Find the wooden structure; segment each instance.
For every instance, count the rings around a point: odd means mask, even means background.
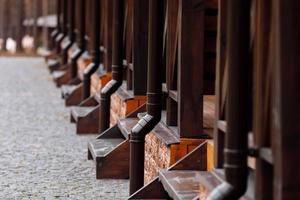
[[[72,105],[71,114],[71,121],[76,123],[78,133],[95,133],[99,135],[88,143],[88,158],[95,161],[97,179],[109,178],[130,179],[129,199],[207,199],[211,200],[254,199],[300,199],[298,187],[300,180],[297,158],[300,153],[300,96],[297,92],[297,87],[300,83],[299,59],[297,55],[299,51],[299,32],[300,19],[297,12],[300,8],[300,2],[289,0],[243,0],[72,0],[56,0],[55,10],[46,12],[57,16],[56,28],[49,37],[47,42],[52,51],[45,57],[57,83],[62,89],[62,94],[67,106]],[[14,35],[13,28],[3,29],[10,26],[12,9],[4,10],[1,5],[0,14],[8,20],[0,20],[0,35],[3,39]],[[2,0],[0,4],[4,6],[11,5],[12,0]],[[44,13],[32,12],[33,16],[29,16],[25,13],[26,17],[39,17]],[[25,32],[34,35],[34,29],[27,28]],[[35,8],[25,3],[28,10]]]
[[[47,49],[51,48],[49,41],[50,32],[53,31],[56,24],[55,11],[56,13],[56,1],[52,0],[45,0],[41,1],[37,0],[4,0],[0,2],[1,6],[0,13],[0,37],[3,41],[2,47],[6,47],[5,43],[9,37],[16,41],[16,47],[18,52],[24,51],[27,52],[29,47],[36,50],[40,47],[44,47]],[[24,44],[24,36],[28,36],[33,37],[34,41],[32,44]],[[30,51],[33,49],[29,49]]]

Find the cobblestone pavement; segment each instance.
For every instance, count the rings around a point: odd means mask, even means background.
[[[43,61],[41,58],[2,58],[0,60],[0,162],[0,200],[21,199],[35,199],[40,200],[45,199],[49,200],[56,199],[82,199],[86,200],[93,199],[124,199],[128,193],[128,180],[96,180],[94,163],[87,160],[87,141],[96,135],[80,136],[75,135],[75,126],[69,122],[69,110],[64,107],[64,103],[60,98],[60,91],[54,85]]]

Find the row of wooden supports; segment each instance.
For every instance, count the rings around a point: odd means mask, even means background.
[[[294,188],[299,182],[298,165],[292,161],[300,152],[299,127],[300,99],[295,86],[300,83],[297,55],[298,29],[291,25],[300,23],[295,13],[300,4],[292,1],[272,1],[272,5],[261,1],[203,1],[141,0],[57,0],[58,23],[55,31],[51,33],[54,47],[52,53],[46,56],[50,69],[58,86],[62,86],[62,94],[68,106],[72,105],[71,120],[77,124],[77,133],[91,132],[101,134],[88,145],[88,158],[96,161],[97,178],[130,178],[130,199],[172,198],[183,199],[198,199],[204,194],[206,199],[298,199],[300,195]],[[170,146],[180,148],[184,141],[197,141],[197,147],[183,153],[175,154],[174,162],[166,167],[168,171],[157,171],[159,176],[150,181],[145,181],[145,177],[149,137],[156,141],[161,140]],[[209,110],[204,104],[206,95],[216,95],[216,113],[213,119],[203,113]],[[117,113],[117,123],[113,120],[115,109],[128,100],[136,103],[132,109],[123,116]],[[92,92],[93,78],[100,70],[100,89]],[[185,185],[179,185],[166,177],[176,175]],[[214,135],[211,131],[212,127],[204,127],[205,120],[214,123]],[[209,146],[213,142],[214,158],[209,156]],[[256,187],[256,191],[249,194],[245,192],[252,187]],[[256,159],[256,165],[249,164],[248,159]],[[206,191],[195,192],[195,188],[204,187]],[[193,178],[184,179],[188,173],[193,172]],[[84,62],[87,54],[92,54],[88,62]],[[156,157],[163,156],[159,151],[152,154]],[[216,92],[212,87],[216,75]],[[257,140],[251,143],[249,135]],[[218,25],[214,22],[218,13]],[[269,82],[265,87],[262,80]],[[105,81],[101,81],[102,77],[108,77]],[[274,136],[267,132],[273,130]],[[209,166],[213,159],[215,165]],[[217,49],[211,46],[217,43]],[[216,73],[214,69],[215,62],[217,66]],[[259,120],[266,122],[263,126]],[[255,179],[251,178],[254,173]]]
[[[23,1],[15,1],[3,0],[5,1],[1,1],[1,15],[0,19],[1,25],[0,31],[1,29],[1,38],[3,41],[2,48],[5,49],[7,39],[10,37],[15,39],[17,44],[16,49],[18,51],[22,50],[22,46],[21,43],[24,30],[22,27],[23,13]],[[9,8],[14,6],[15,10],[9,9]]]
[[[0,2],[0,37],[2,41],[2,50],[8,50],[7,47],[6,42],[10,39],[15,41],[16,48],[15,50],[19,52],[37,50],[39,46],[47,49],[50,48],[49,38],[49,34],[53,29],[54,23],[56,23],[55,19],[53,16],[55,12],[55,3],[51,0],[45,0],[41,1],[37,0],[4,0]],[[33,37],[35,39],[32,43],[26,39],[29,37]]]

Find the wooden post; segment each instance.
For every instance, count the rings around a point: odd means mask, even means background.
[[[79,34],[77,34],[78,38],[77,41],[79,49],[73,53],[71,60],[71,64],[70,69],[71,79],[75,79],[77,75],[77,61],[80,57],[86,50],[87,46],[86,37],[86,1],[84,0],[78,0],[80,12],[78,15],[79,15]]]
[[[203,82],[204,77],[203,73],[204,61],[204,7],[202,6],[195,7],[195,1],[187,0],[181,0],[181,20],[179,36],[178,59],[179,82],[178,87],[179,98],[178,107],[179,114],[178,125],[180,137],[189,138],[198,138],[202,136],[203,124]],[[198,122],[194,122],[196,118]]]
[[[94,5],[93,15],[94,19],[93,20],[94,24],[93,25],[93,40],[94,38],[93,45],[93,49],[92,54],[93,58],[93,62],[97,67],[95,68],[99,68],[98,67],[100,63],[100,28],[101,26],[100,21],[101,11],[100,6],[101,4],[101,0],[94,0],[94,2],[93,7]]]
[[[109,72],[111,72],[112,54],[112,1],[110,0],[104,0],[104,7],[103,11],[105,12],[105,22],[104,27],[105,25],[104,40],[105,54],[103,60],[104,65],[106,70]]]
[[[273,83],[274,91],[272,107],[272,127],[271,132],[272,136],[272,144],[274,155],[274,168],[273,199],[277,200],[300,199],[300,192],[299,188],[300,182],[300,164],[299,160],[300,154],[300,98],[299,90],[300,80],[300,61],[299,57],[300,47],[300,39],[299,35],[300,29],[300,20],[299,16],[300,2],[291,0],[273,0],[272,20],[273,32],[272,36],[275,46],[272,48],[273,52],[271,59],[274,67],[274,74]]]
[[[75,4],[77,4],[73,1],[75,0],[69,0],[68,5],[69,8],[68,13],[69,20],[68,18],[69,26],[68,26],[69,28],[68,32],[69,36],[69,39],[72,44],[75,42]]]
[[[92,25],[93,29],[93,37],[92,35],[93,41],[90,41],[93,43],[92,56],[92,63],[90,63],[84,71],[83,80],[83,93],[82,97],[83,100],[89,97],[90,96],[91,78],[92,74],[94,74],[99,67],[100,63],[100,29],[101,25],[100,22],[101,10],[100,6],[101,4],[100,0],[93,0],[93,10],[91,11],[93,14],[93,21]]]
[[[10,9],[8,9],[10,5],[9,0],[2,0],[4,1],[3,5],[4,3],[4,11],[3,15],[5,20],[4,21],[3,28],[4,26],[3,33],[3,41],[4,51],[6,48],[6,42],[9,34],[10,22]]]
[[[79,0],[80,2],[80,22],[79,39],[78,44],[80,49],[84,51],[86,50],[86,42],[85,38],[86,32],[85,20],[86,8],[86,4],[85,0]]]
[[[40,0],[33,0],[32,4],[33,2],[32,9],[34,9],[30,12],[33,12],[33,16],[34,24],[32,24],[33,28],[33,32],[34,44],[34,49],[36,50],[38,47],[39,39],[38,30],[38,26],[37,21],[39,16],[38,15],[38,9],[42,9],[38,6]]]
[[[42,3],[42,14],[43,12],[42,16],[43,16],[45,20],[44,24],[42,28],[43,45],[44,48],[49,49],[49,27],[48,23],[47,19],[48,20],[47,16],[49,15],[49,5],[50,7],[48,0],[44,0]]]
[[[23,22],[24,6],[24,1],[22,0],[16,0],[16,29],[15,27],[16,34],[16,38],[17,47],[17,51],[21,51],[23,50],[22,45],[22,41],[24,34]]]
[[[0,2],[0,38],[3,39],[4,27],[4,19],[5,15],[4,17],[5,1],[3,0],[1,1]]]
[[[133,87],[134,95],[145,95],[147,87],[147,79],[144,77],[147,77],[147,65],[148,47],[147,49],[148,43],[148,13],[149,11],[148,0],[134,0],[133,7],[133,68],[134,66],[133,75]]]
[[[132,49],[133,41],[133,0],[127,0],[125,1],[124,10],[124,14],[125,12],[124,19],[124,37],[123,41],[124,45],[124,53],[123,64],[125,69],[126,67],[126,71],[124,76],[127,78],[125,78],[127,85],[127,90],[131,90],[133,89],[132,84],[132,70],[131,66],[132,62],[132,58],[133,48]]]
[[[6,0],[2,0],[1,2],[0,0],[0,37],[2,40],[2,49],[0,49],[1,50],[5,50],[5,40],[6,22],[7,18],[6,13]]]
[[[63,11],[62,15],[63,21],[62,31],[64,35],[64,37],[66,37],[68,33],[68,10],[69,12],[68,7],[68,0],[62,0],[63,2],[62,11]]]
[[[255,25],[254,45],[253,43],[254,49],[254,82],[253,111],[253,129],[255,145],[258,149],[271,148],[271,126],[270,121],[271,115],[271,88],[272,80],[270,73],[273,67],[272,65],[268,64],[270,57],[275,56],[270,54],[272,46],[275,41],[270,40],[270,30],[272,25],[271,20],[271,0],[267,0],[263,1],[257,1],[255,6],[252,12],[254,12],[256,17],[253,20]],[[270,199],[274,199],[272,190],[273,186],[273,166],[265,160],[258,156],[255,163],[256,167],[255,172],[255,199],[259,200]]]
[[[57,50],[59,50],[59,49],[54,47],[56,47],[56,40],[59,35],[60,35],[61,31],[61,24],[60,26],[61,22],[60,19],[61,11],[61,7],[60,0],[56,0],[55,3],[56,11],[55,9],[56,21],[56,26],[55,30],[51,32],[51,49],[56,49],[56,51],[57,51],[56,53],[60,52],[58,51]]]
[[[221,120],[225,121],[225,102],[227,89],[226,86],[226,75],[225,70],[226,66],[226,20],[227,16],[226,12],[227,8],[227,0],[219,0],[218,3],[219,12],[218,17],[218,22],[217,45],[217,50],[216,81],[215,88],[216,102],[215,113],[214,136],[214,168],[222,168],[224,159],[223,153],[225,137],[225,132],[219,129],[218,122]]]

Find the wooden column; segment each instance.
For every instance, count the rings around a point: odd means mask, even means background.
[[[33,0],[32,9],[34,9],[30,12],[33,12],[33,21],[34,19],[33,29],[34,45],[35,50],[38,46],[38,40],[39,42],[38,34],[38,30],[37,21],[39,16],[38,15],[38,9],[42,9],[38,6],[38,2],[41,0]]]
[[[0,2],[0,38],[3,39],[4,25],[4,12],[5,6],[4,8],[5,4],[5,1],[3,0],[1,1]]]
[[[43,27],[42,26],[43,31],[42,29],[43,44],[43,47],[47,49],[49,48],[49,32],[48,21],[45,21],[45,23]],[[49,14],[49,3],[48,1],[50,0],[44,0],[42,3],[42,13],[44,14],[42,14],[45,18],[46,20],[46,18]]]
[[[124,11],[125,14],[124,19],[124,45],[124,58],[123,58],[126,69],[126,73],[125,73],[127,85],[127,90],[131,90],[133,89],[132,78],[133,73],[132,72],[130,64],[132,64],[133,60],[132,58],[133,54],[133,5],[134,1],[132,0],[125,0]]]
[[[61,0],[63,1],[62,6],[62,16],[63,22],[62,31],[64,35],[64,37],[66,37],[68,33],[68,23],[69,23],[68,19],[69,21],[68,16],[68,0]]]
[[[106,70],[109,72],[111,71],[112,55],[112,1],[110,0],[103,0],[103,4],[104,8],[103,9],[105,21],[104,27],[105,25],[104,32],[104,44],[105,50],[104,55],[103,62]]]
[[[165,59],[166,65],[165,69],[166,73],[166,88],[168,93],[166,103],[167,110],[166,117],[166,122],[168,126],[178,126],[178,104],[170,95],[170,91],[177,91],[178,81],[177,82],[178,72],[178,63],[177,65],[178,57],[178,39],[180,30],[179,26],[180,26],[181,7],[181,1],[177,0],[175,1],[171,0],[167,0],[165,22],[166,29],[165,30],[165,54],[166,58]]]
[[[79,36],[78,45],[80,49],[84,51],[85,49],[86,51],[86,42],[85,38],[86,32],[85,20],[86,8],[86,4],[85,0],[79,0],[80,2],[79,1],[80,7],[80,21]]]
[[[300,199],[300,192],[299,188],[300,182],[300,164],[299,160],[300,154],[300,97],[299,89],[300,81],[300,61],[299,57],[300,47],[300,20],[299,16],[300,2],[292,0],[273,0],[273,19],[272,23],[273,27],[273,31],[272,38],[276,45],[273,49],[272,64],[274,67],[274,76],[273,81],[274,91],[272,107],[272,126],[271,133],[273,137],[272,142],[274,157],[274,168],[273,199],[278,200]]]
[[[7,14],[6,9],[7,3],[6,1],[8,0],[4,0],[0,1],[0,37],[3,41],[2,45],[2,49],[0,50],[5,50],[5,46],[6,34],[6,21],[7,19],[6,12]]]
[[[223,163],[224,157],[223,153],[225,137],[225,132],[220,129],[218,124],[222,121],[225,121],[225,103],[227,88],[226,72],[226,20],[227,16],[226,12],[227,6],[227,0],[218,0],[219,6],[218,23],[217,46],[217,53],[216,76],[216,83],[215,88],[216,102],[215,113],[214,136],[214,168],[223,168]]]
[[[96,68],[97,70],[100,63],[100,26],[101,28],[100,19],[101,14],[100,5],[100,0],[94,0],[93,3],[94,8],[90,11],[93,13],[93,22],[95,22],[91,25],[94,26],[93,29],[92,33],[93,43],[93,48],[91,53],[92,55],[93,62],[96,66]]]
[[[178,125],[180,137],[189,138],[194,138],[201,137],[203,126],[203,83],[204,51],[204,6],[200,3],[196,7],[198,1],[192,0],[180,0],[181,20],[179,36],[178,57],[178,69],[179,73],[178,75],[179,79],[178,90],[179,95],[178,110],[179,114]],[[196,118],[198,122],[194,122]]]
[[[271,47],[275,41],[270,41],[271,17],[271,0],[267,0],[263,1],[257,1],[255,7],[251,8],[253,13],[254,11],[256,18],[252,18],[255,30],[254,43],[254,86],[253,119],[253,129],[255,142],[255,146],[259,149],[266,149],[270,150],[271,144],[271,126],[270,122],[271,116],[271,99],[272,91],[271,86],[272,82],[271,73],[273,66],[269,62],[269,58],[273,57]],[[255,184],[256,200],[273,199],[272,185],[273,181],[273,165],[260,157],[256,157]]]
[[[134,66],[133,75],[133,87],[134,95],[146,95],[147,83],[147,72],[148,40],[148,19],[149,5],[148,0],[134,0],[133,4],[133,68]]]
[[[68,6],[68,13],[69,31],[68,29],[69,39],[72,44],[73,43],[75,42],[75,36],[76,38],[75,31],[75,4],[74,0],[67,0],[69,1]]]
[[[23,17],[24,11],[24,1],[22,0],[16,0],[16,25],[15,29],[16,33],[16,38],[15,38],[17,45],[17,51],[22,51],[22,39],[24,35],[24,29],[23,25],[24,15]]]

